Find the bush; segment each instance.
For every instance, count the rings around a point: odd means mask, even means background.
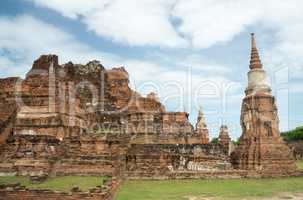
[[[232,143],[236,146],[238,146],[240,144],[240,140],[239,142],[240,138],[236,139],[238,140],[232,140]]]
[[[299,127],[296,128],[296,129],[286,132],[281,133],[282,136],[286,142],[290,142],[299,141],[303,140],[303,126]]]
[[[212,138],[211,142],[209,143],[214,144],[218,144],[218,138]]]

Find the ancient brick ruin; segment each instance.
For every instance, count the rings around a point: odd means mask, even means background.
[[[81,199],[92,200],[109,200],[113,199],[120,185],[120,181],[114,178],[107,181],[102,185],[94,187],[96,188],[92,188],[87,192],[82,192],[79,188],[75,187],[69,192],[56,191],[45,189],[29,189],[23,186],[18,183],[16,184],[0,185],[0,200],[18,200],[16,199],[25,200],[39,200],[43,199],[52,200],[77,200]]]
[[[252,49],[250,66],[250,70],[248,73],[248,86],[245,92],[246,96],[243,100],[241,114],[241,124],[243,131],[243,133],[240,139],[240,146],[232,153],[232,160],[235,168],[237,169],[254,170],[264,174],[290,174],[296,170],[296,168],[291,150],[284,142],[279,131],[279,122],[276,104],[275,103],[275,99],[272,95],[266,79],[266,73],[262,68],[262,66],[257,49],[254,36],[252,33]]]
[[[222,125],[220,128],[220,134],[219,132],[218,142],[223,148],[226,154],[227,152],[229,156],[234,149],[231,139],[228,132],[228,127],[226,125]]]
[[[169,166],[175,166],[175,160],[180,160],[181,150],[177,145],[200,145],[200,151],[207,151],[203,155],[203,159],[211,158],[220,161],[229,162],[228,158],[221,154],[221,148],[208,146],[208,132],[202,110],[198,116],[198,120],[195,130],[188,120],[188,114],[183,112],[165,112],[164,106],[160,103],[155,94],[151,94],[144,98],[128,87],[128,75],[124,68],[115,68],[107,71],[98,61],[91,61],[86,65],[76,65],[71,62],[63,65],[59,65],[57,55],[42,56],[35,61],[32,68],[24,80],[17,78],[9,78],[0,80],[1,88],[3,123],[2,141],[0,161],[0,171],[4,173],[22,175],[48,174],[53,175],[80,174],[93,174],[116,175],[128,169],[131,161],[135,166],[139,165],[140,157],[136,152],[144,151],[145,159],[153,159],[150,150],[158,146],[159,159],[166,160],[167,164],[162,166],[164,171],[169,171]],[[213,155],[208,155],[209,149],[217,149]],[[172,157],[171,150],[176,151],[176,155]],[[149,167],[156,169],[156,162]]]
[[[209,142],[209,134],[205,120],[204,115],[201,107],[198,114],[198,116],[196,125],[196,129],[195,130],[197,135],[201,135],[202,140],[201,143],[204,144],[208,144]]]
[[[56,55],[44,55],[34,62],[33,66],[24,79],[18,78],[8,78],[0,80],[0,175],[58,176],[67,175],[104,175],[136,179],[144,178],[153,179],[195,178],[267,176],[292,175],[296,170],[290,149],[284,144],[279,132],[277,110],[274,99],[266,82],[266,75],[261,64],[253,36],[252,43],[252,56],[249,74],[249,82],[243,102],[241,116],[241,123],[243,130],[239,145],[232,153],[231,142],[226,125],[221,127],[219,139],[219,144],[210,144],[208,131],[202,110],[200,110],[195,128],[188,120],[188,113],[182,112],[166,112],[164,107],[153,92],[145,98],[130,88],[128,74],[123,67],[107,70],[97,61],[91,61],[85,65],[69,63],[60,65]]]

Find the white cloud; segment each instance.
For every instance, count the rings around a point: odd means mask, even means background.
[[[186,106],[186,111],[193,112],[198,106],[194,100],[196,91],[199,90],[200,83],[210,82],[213,86],[211,89],[217,92],[215,99],[206,97],[207,89],[203,88],[200,92],[204,93],[204,97],[203,101],[199,100],[197,103],[201,104],[205,107],[210,107],[215,109],[220,103],[222,96],[219,92],[225,84],[229,84],[234,82],[221,73],[211,75],[203,60],[192,59],[197,56],[190,56],[185,59],[194,63],[198,66],[205,66],[206,70],[188,72],[187,65],[180,68],[179,60],[170,59],[169,66],[161,64],[161,60],[133,60],[93,49],[89,46],[80,42],[72,35],[57,28],[50,24],[41,21],[28,15],[25,15],[13,18],[0,18],[0,27],[7,27],[0,34],[0,52],[5,52],[0,54],[0,59],[1,77],[14,76],[22,75],[29,70],[34,59],[36,59],[42,54],[48,54],[50,53],[59,55],[60,64],[70,61],[77,63],[85,63],[93,59],[98,59],[106,66],[120,66],[124,64],[132,79],[131,83],[133,88],[146,95],[151,91],[156,91],[168,110],[175,111],[183,110],[183,106]],[[161,57],[167,58],[166,54]],[[219,67],[214,64],[214,68]],[[225,68],[220,65],[220,69]]]
[[[84,1],[75,1],[73,6],[66,9],[70,4],[66,1],[54,1],[50,0],[46,6],[53,8],[64,15],[73,19],[80,18],[90,29],[101,35],[117,41],[133,45],[140,45],[147,44],[163,46],[183,46],[187,43],[180,37],[178,31],[182,32],[194,47],[204,48],[222,42],[230,41],[236,35],[250,25],[257,23],[267,24],[277,29],[277,33],[273,35],[275,41],[274,45],[264,52],[272,52],[267,62],[276,63],[280,60],[293,66],[296,70],[291,72],[297,78],[301,78],[303,61],[300,55],[303,50],[303,42],[301,37],[303,29],[297,22],[300,17],[296,12],[297,8],[284,8],[288,11],[293,9],[293,13],[288,15],[283,11],[279,11],[281,15],[271,12],[267,13],[263,11],[250,11],[247,16],[241,19],[230,20],[234,11],[230,10],[226,21],[230,21],[230,26],[223,23],[224,19],[220,17],[219,22],[223,21],[219,27],[212,26],[207,30],[208,24],[211,18],[203,19],[203,12],[193,11],[186,11],[186,1],[178,1],[175,8],[170,7],[174,4],[159,2],[154,4],[147,1],[152,9],[149,18],[139,17],[146,14],[141,12],[133,19],[124,19],[134,21],[134,24],[130,24],[126,21],[118,21],[122,18],[111,19],[117,17],[110,15],[121,12],[111,12],[107,11],[97,12],[99,8],[91,2],[86,7],[80,4]],[[61,63],[69,61],[84,63],[93,59],[98,59],[107,66],[120,65],[125,65],[130,74],[132,79],[136,81],[138,87],[147,80],[160,85],[161,90],[160,97],[164,97],[174,90],[167,90],[164,85],[169,82],[178,82],[184,89],[184,99],[193,94],[196,87],[203,81],[208,80],[221,85],[234,83],[229,77],[230,73],[234,73],[235,69],[213,63],[196,55],[187,56],[178,59],[174,57],[168,60],[167,55],[161,55],[170,66],[164,65],[156,60],[131,60],[98,50],[80,42],[72,35],[59,29],[52,25],[36,19],[28,15],[12,18],[0,17],[0,26],[5,28],[0,33],[0,62],[1,76],[20,75],[28,70],[33,60],[42,54],[54,53],[59,55]],[[232,107],[228,110],[239,110],[240,106],[234,102],[240,102],[243,92],[238,90],[229,95],[228,100]],[[234,6],[214,5],[209,2],[205,8],[209,14],[218,7],[223,13],[224,8],[228,10]],[[191,66],[194,71],[191,78],[192,84],[191,88],[188,87],[188,77],[186,73],[186,69],[179,66]],[[181,23],[177,31],[169,19],[173,15],[180,17]],[[207,99],[201,103],[204,107],[217,106],[216,102],[211,99]],[[109,8],[104,0],[102,9],[122,9],[121,13],[126,12],[119,3],[115,4],[118,8]],[[237,9],[245,10],[251,7],[240,4]],[[151,19],[150,27],[145,28],[145,20]],[[132,25],[136,26],[137,23],[142,24],[132,33]],[[159,18],[154,21],[153,12],[159,13]],[[246,13],[236,12],[235,16],[242,16]],[[105,12],[109,15],[106,20],[102,18]],[[198,0],[195,7],[187,9],[199,9]],[[183,108],[171,106],[177,111]],[[174,99],[166,104],[175,104]],[[124,31],[120,24],[127,26]],[[105,26],[104,31],[98,28]],[[146,9],[142,2],[142,10]],[[141,91],[148,94],[147,89]],[[158,20],[165,20],[158,24]],[[287,22],[289,26],[282,26]],[[263,16],[262,20],[257,16]],[[186,111],[192,111],[190,107]],[[94,27],[93,23],[99,24]],[[284,5],[279,4],[279,8]],[[216,15],[221,15],[217,11]]]
[[[126,43],[130,45],[155,45],[173,47],[181,47],[186,45],[186,41],[176,33],[173,26],[170,21],[170,10],[173,0],[164,1],[162,0],[127,0],[129,1],[121,0],[116,0],[104,8],[90,14],[83,20],[88,26],[89,30],[93,31],[99,35],[104,36],[120,43]]]
[[[93,59],[100,59],[106,64],[110,64],[117,60],[114,55],[111,55],[103,52],[97,51],[84,44],[80,43],[71,35],[51,25],[36,19],[28,15],[24,15],[14,18],[0,17],[0,26],[5,28],[0,33],[0,43],[1,55],[0,60],[2,68],[11,69],[4,74],[1,73],[1,76],[14,75],[22,75],[29,69],[32,62],[42,54],[55,54],[60,55],[60,61],[65,62],[72,60],[75,62],[86,62]],[[7,65],[13,66],[10,68]]]
[[[186,1],[179,1],[174,10],[174,14],[182,20],[181,26],[177,29],[192,40],[191,41],[193,46],[199,48],[207,48],[215,44],[222,42],[228,42],[232,40],[234,36],[245,30],[246,27],[258,21],[262,16],[262,12],[254,1],[250,1],[236,0],[234,1],[218,0],[219,1],[207,0],[202,1],[198,0],[188,0]]]
[[[230,42],[236,36],[247,29],[249,27],[258,25],[258,28],[273,29],[277,29],[277,34],[272,35],[282,43],[290,39],[290,41],[297,41],[298,36],[297,32],[303,29],[302,21],[303,17],[301,13],[303,8],[303,4],[301,0],[293,0],[290,2],[282,0],[215,0],[140,0],[63,0],[25,0],[33,2],[37,5],[46,7],[55,10],[64,16],[76,20],[80,20],[87,25],[88,30],[95,32],[99,36],[109,39],[119,43],[137,46],[150,45],[154,46],[175,47],[185,47],[189,44],[196,48],[207,48],[217,44]],[[297,52],[298,48],[284,44],[286,48]]]
[[[48,1],[40,0],[24,0],[26,1],[30,1],[35,2],[36,5],[43,6],[56,10],[64,16],[69,18],[76,19],[80,16],[84,16],[92,12],[94,12],[95,9],[102,8],[112,1],[110,0],[91,0],[87,1],[79,0],[52,0]]]
[[[219,75],[226,76],[231,74],[232,70],[231,66],[216,64],[218,63],[213,62],[210,60],[204,57],[200,54],[191,54],[182,58],[174,58],[177,60],[179,64],[185,66],[189,66],[191,67],[193,71],[202,75],[205,74],[209,76],[210,75],[215,76]]]
[[[44,6],[55,10],[70,18],[75,19],[79,16],[82,22],[87,25],[89,31],[93,31],[98,35],[123,44],[139,46],[142,45],[162,46],[171,47],[182,47],[187,45],[187,42],[181,36],[176,33],[172,24],[170,21],[170,10],[175,0],[123,0],[100,0],[91,0],[87,1],[75,0],[77,1],[69,0],[65,1],[57,0],[43,1],[45,0],[32,0],[38,5]]]
[[[186,60],[191,61],[190,65],[195,64],[196,68],[203,66],[200,72],[193,72],[188,70],[185,65],[187,63],[179,63],[180,60],[173,58],[170,61],[170,66],[168,67],[154,60],[133,60],[93,49],[89,46],[80,42],[72,35],[59,29],[52,25],[39,20],[29,15],[24,15],[14,18],[8,18],[4,17],[0,18],[0,26],[7,28],[0,32],[0,52],[6,52],[1,54],[0,61],[2,69],[9,69],[5,74],[1,72],[1,76],[16,75],[21,75],[29,69],[33,60],[37,58],[42,54],[55,54],[59,55],[60,63],[64,63],[70,61],[77,63],[84,63],[94,59],[99,59],[106,66],[120,66],[125,65],[132,79],[133,87],[139,87],[147,81],[151,82],[162,87],[170,83],[177,83],[179,87],[182,87],[185,95],[191,94],[198,84],[205,81],[209,81],[220,84],[222,83],[231,82],[224,74],[224,66],[211,65],[205,64],[203,60],[198,59],[196,55],[186,57],[183,61]],[[223,70],[223,72],[214,74],[210,77],[211,69]],[[177,66],[185,64],[183,68],[177,70]],[[165,96],[166,91],[162,88],[162,95]],[[192,88],[187,88],[190,83]],[[162,58],[167,58],[163,54]],[[149,92],[143,90],[143,92]]]

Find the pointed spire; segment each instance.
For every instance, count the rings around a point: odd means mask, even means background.
[[[250,69],[260,69],[262,68],[262,64],[260,58],[259,59],[259,54],[257,49],[255,37],[254,33],[251,33],[251,56],[250,65]]]
[[[228,128],[226,125],[221,125],[220,130],[219,137],[229,137]]]
[[[202,109],[201,105],[199,108],[199,111],[197,121],[196,127],[197,129],[200,128],[205,128],[206,127],[204,115]]]
[[[204,115],[202,110],[202,106],[199,106],[199,112],[198,116],[203,117]]]

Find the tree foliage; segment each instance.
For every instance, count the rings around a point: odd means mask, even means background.
[[[239,137],[237,140],[232,140],[233,144],[237,146],[240,144],[239,138],[240,139]]]
[[[303,126],[300,126],[293,130],[286,132],[281,133],[282,136],[286,142],[290,142],[299,141],[303,140]]]
[[[218,144],[218,138],[212,138],[211,143],[212,144]]]

